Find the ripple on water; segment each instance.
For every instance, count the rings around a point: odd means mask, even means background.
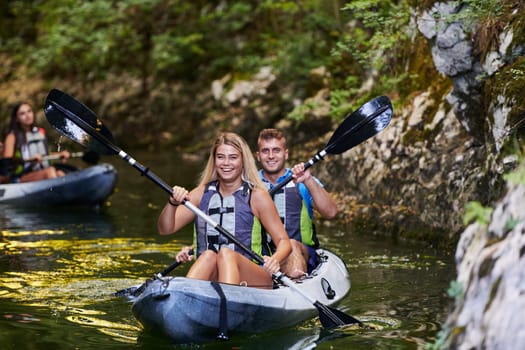
[[[68,315],[65,319],[75,324],[83,326],[92,327],[104,334],[111,336],[115,340],[126,343],[136,343],[141,328],[131,324],[110,321],[100,318],[82,315]]]

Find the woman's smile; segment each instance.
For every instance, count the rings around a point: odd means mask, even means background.
[[[232,146],[224,144],[225,145],[220,145],[217,149],[215,157],[216,161],[216,169],[218,177],[223,179],[236,180],[241,176],[243,169],[242,154]]]

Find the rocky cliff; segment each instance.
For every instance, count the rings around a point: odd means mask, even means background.
[[[507,194],[497,205],[491,217],[490,224],[474,223],[463,232],[456,251],[457,279],[456,302],[441,334],[441,344],[442,348],[467,349],[521,349],[525,347],[525,332],[522,327],[525,313],[525,187],[524,182],[525,164],[521,165],[521,180],[509,185]]]

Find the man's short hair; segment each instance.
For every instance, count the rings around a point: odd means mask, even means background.
[[[268,128],[260,131],[258,138],[258,147],[261,141],[266,141],[274,139],[281,140],[283,140],[285,149],[287,148],[287,144],[286,139],[283,132],[280,130],[272,128]]]

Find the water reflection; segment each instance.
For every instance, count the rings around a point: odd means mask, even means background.
[[[150,263],[141,257],[152,259],[152,255],[167,254],[180,249],[181,245],[175,242],[171,244],[159,244],[154,241],[116,238],[87,240],[79,239],[43,239],[35,241],[21,241],[13,232],[6,232],[0,261],[2,268],[5,272],[0,279],[0,295],[25,302],[48,304],[50,298],[55,301],[62,300],[70,306],[81,306],[93,299],[111,296],[110,290],[135,283],[144,276],[139,267]],[[134,269],[130,270],[131,265]]]
[[[135,325],[126,323],[122,323],[106,320],[100,317],[81,315],[68,315],[66,320],[83,327],[92,327],[103,334],[109,336],[116,341],[121,343],[136,344],[138,339],[137,335],[141,330],[141,328]]]
[[[79,332],[77,341],[87,346],[119,347],[126,344],[145,349],[176,348],[168,339],[143,332],[131,313],[129,302],[111,295],[116,291],[142,282],[171,263],[175,252],[187,242],[155,236],[150,238],[120,237],[109,232],[94,234],[92,238],[71,230],[80,226],[69,224],[34,231],[21,227],[3,231],[0,266],[3,273],[0,279],[0,302],[4,315],[0,327],[10,334],[22,331],[39,332],[49,327],[58,332]],[[293,328],[271,333],[248,335],[231,333],[231,341],[202,344],[197,348],[211,349],[252,348],[300,349],[352,347],[359,349],[395,347],[401,349],[422,348],[438,331],[445,300],[443,283],[436,283],[449,277],[440,271],[446,270],[446,262],[432,254],[423,255],[405,247],[393,247],[353,236],[345,238],[348,250],[341,249],[340,240],[326,239],[325,246],[330,249],[339,249],[350,270],[353,286],[350,295],[339,305],[339,309],[360,319],[373,327],[367,330],[343,329],[328,333],[323,332],[318,320],[314,319]],[[61,345],[50,341],[58,349],[68,348],[65,343]],[[187,266],[174,274],[183,275]],[[428,283],[429,275],[438,279]],[[89,226],[89,222],[83,222],[82,227]],[[9,338],[13,345],[19,342]],[[41,344],[43,349],[50,348]]]

